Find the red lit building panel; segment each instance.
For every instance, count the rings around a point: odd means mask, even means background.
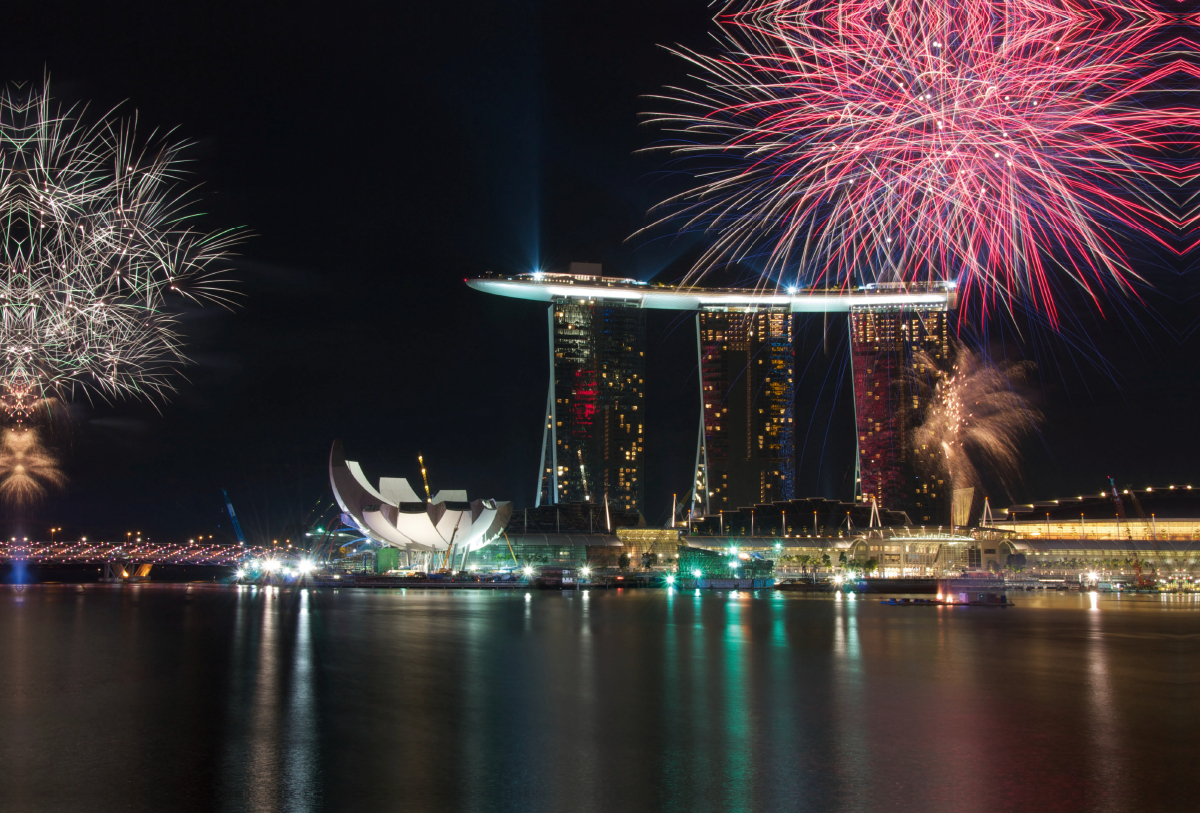
[[[915,522],[937,521],[941,504],[947,497],[940,484],[923,481],[914,468],[909,438],[910,432],[925,406],[911,385],[910,372],[914,350],[923,350],[935,360],[944,361],[949,351],[948,319],[944,309],[893,308],[855,309],[850,316],[851,347],[859,463],[861,500],[868,503],[875,497],[881,507],[906,511]]]
[[[588,300],[561,300],[553,303],[554,392],[556,423],[554,427],[555,459],[558,489],[557,502],[602,502],[607,495],[614,510],[641,511],[644,499],[644,466],[643,459],[645,368],[645,311],[629,303]],[[545,478],[542,486],[548,488],[553,478]]]

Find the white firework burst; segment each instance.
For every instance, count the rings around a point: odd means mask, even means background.
[[[136,119],[108,114],[91,123],[85,122],[86,108],[59,106],[43,86],[12,86],[0,92],[0,240],[4,264],[0,287],[0,407],[8,419],[21,420],[46,399],[156,397],[171,389],[175,373],[186,361],[177,327],[177,307],[185,300],[230,303],[224,261],[243,234],[235,230],[212,233],[196,228],[187,209],[193,188],[185,187],[182,152],[188,145],[155,135],[143,142],[136,137]]]

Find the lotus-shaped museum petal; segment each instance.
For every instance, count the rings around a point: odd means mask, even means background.
[[[334,441],[329,464],[331,486],[345,521],[370,538],[387,545],[412,551],[444,552],[451,549],[458,553],[474,551],[498,537],[512,515],[512,503],[492,500],[469,500],[464,490],[441,490],[428,501],[422,500],[404,478],[380,478],[378,490],[370,485],[357,462],[346,460],[341,442]]]

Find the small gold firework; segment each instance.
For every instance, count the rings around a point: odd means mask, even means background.
[[[979,466],[983,466],[1006,487],[1019,475],[1021,459],[1020,441],[1042,421],[1042,416],[1023,391],[1023,384],[1035,368],[1031,362],[1008,363],[998,366],[983,359],[966,347],[959,345],[956,350],[954,364],[940,371],[937,360],[922,351],[914,354],[914,368],[935,371],[933,382],[918,375],[910,375],[915,390],[924,394],[929,401],[922,423],[911,430],[914,451],[923,465],[931,471],[947,476],[953,489],[982,486]]]
[[[49,488],[60,488],[66,483],[66,478],[59,468],[57,458],[43,446],[37,428],[4,428],[0,448],[0,499],[6,504],[14,506],[25,506],[39,501],[45,497]]]

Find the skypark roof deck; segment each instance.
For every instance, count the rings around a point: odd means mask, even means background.
[[[873,285],[851,290],[833,289],[740,289],[663,285],[618,278],[566,273],[539,273],[466,280],[469,286],[482,292],[512,298],[546,302],[560,298],[635,301],[647,309],[684,311],[726,307],[741,308],[768,308],[789,307],[792,313],[846,313],[857,307],[928,307],[952,309],[957,305],[954,282]]]

